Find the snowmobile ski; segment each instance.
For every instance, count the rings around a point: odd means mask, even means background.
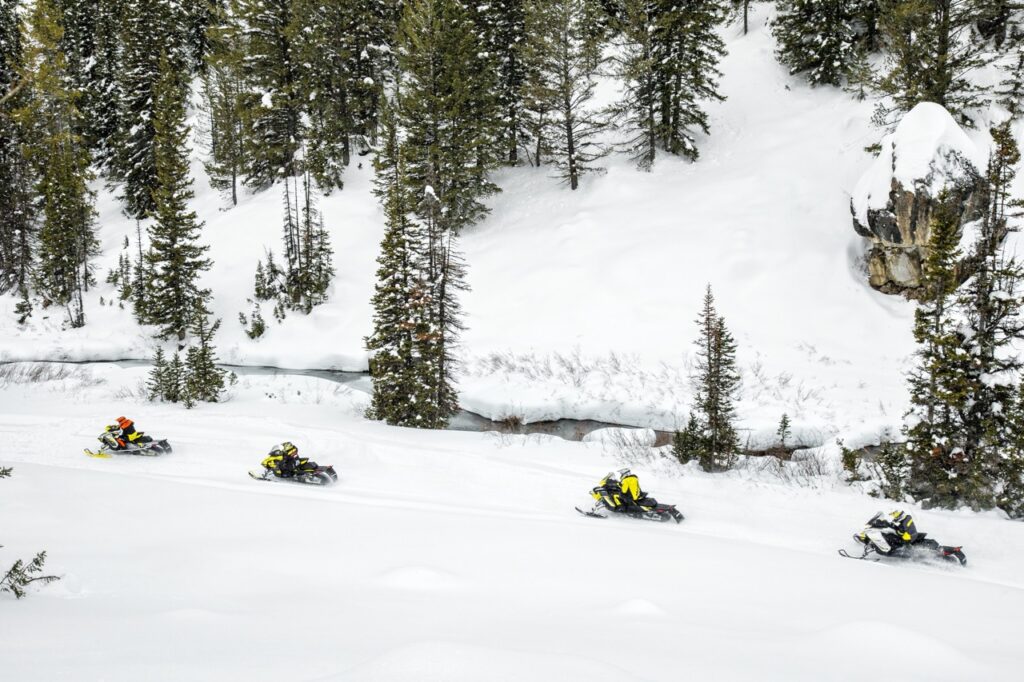
[[[158,456],[164,452],[155,448],[142,448],[123,450],[108,450],[102,449],[98,451],[93,451],[87,448],[83,450],[87,456],[98,458],[111,458],[116,455],[119,456],[133,456],[154,457]]]
[[[845,549],[838,550],[839,555],[845,558],[853,559],[858,560],[865,560],[874,562],[878,562],[880,558],[870,556],[866,554],[859,556],[849,554]]]
[[[576,511],[585,516],[594,518],[605,519],[609,517],[597,513],[592,511],[587,511],[583,510],[578,507],[574,507]]]

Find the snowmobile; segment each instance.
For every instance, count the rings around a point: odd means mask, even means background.
[[[838,550],[841,556],[853,559],[877,561],[884,556],[908,559],[919,559],[938,558],[948,561],[955,561],[964,566],[968,561],[960,546],[949,546],[941,545],[935,540],[927,537],[926,533],[918,533],[911,542],[903,542],[899,540],[891,525],[882,512],[877,512],[866,524],[861,532],[854,534],[853,538],[863,546],[863,554],[854,556],[842,549]],[[894,547],[887,553],[879,551],[879,544]]]
[[[592,489],[591,495],[596,501],[593,508],[588,511],[576,507],[576,511],[586,516],[596,518],[607,518],[608,514],[598,513],[599,510],[613,514],[618,514],[635,518],[662,522],[673,521],[680,523],[684,518],[683,514],[673,505],[660,503],[645,493],[635,504],[628,504],[621,501],[622,492],[618,481],[613,474],[609,473],[598,486]]]
[[[98,451],[94,451],[87,448],[83,452],[90,457],[103,458],[110,458],[115,455],[156,456],[172,453],[172,448],[166,439],[156,440],[141,433],[136,443],[129,443],[121,447],[112,427],[108,426],[106,430],[98,438],[102,445]]]
[[[297,462],[294,476],[288,477],[283,477],[276,474],[269,458],[262,463],[262,469],[248,472],[250,476],[257,480],[290,482],[315,485],[329,485],[337,481],[338,477],[333,467],[329,465],[322,466],[306,458],[299,458]]]

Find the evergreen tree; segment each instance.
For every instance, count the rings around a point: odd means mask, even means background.
[[[1008,514],[1011,518],[1018,519],[1024,517],[1024,382],[1019,386],[1015,399],[1008,410],[1008,417],[1010,437],[1004,446],[1004,455],[1001,461],[999,476],[1001,482],[1000,491],[997,500],[997,506]]]
[[[161,61],[161,76],[154,89],[155,109],[154,132],[155,161],[158,184],[153,194],[155,220],[150,229],[150,250],[146,258],[151,271],[148,321],[159,326],[161,338],[176,337],[179,341],[184,339],[188,328],[206,314],[206,305],[210,292],[197,286],[200,273],[208,269],[210,264],[205,255],[207,247],[198,245],[197,241],[202,225],[187,204],[194,195],[189,171],[187,139],[189,131],[186,124],[182,85],[179,74],[165,57]]]
[[[297,178],[286,178],[284,184],[284,223],[285,265],[282,290],[291,309],[300,310],[308,314],[314,306],[326,301],[326,292],[333,276],[329,239],[317,206],[310,173],[305,171],[300,188]]]
[[[702,454],[708,451],[706,436],[696,415],[691,411],[685,429],[674,434],[672,451],[677,460],[684,465],[697,458],[701,458]]]
[[[104,166],[110,159],[113,152],[112,142],[118,129],[118,104],[123,94],[120,89],[119,73],[121,66],[122,40],[122,15],[127,9],[126,0],[59,0],[63,15],[64,34],[60,45],[67,58],[71,86],[82,95],[79,104],[82,115],[79,132],[100,165]]]
[[[59,22],[59,12],[49,0],[40,0],[33,8],[29,18],[23,71],[20,77],[27,82],[28,94],[24,106],[13,114],[26,131],[28,156],[36,180],[35,191],[41,222],[38,228],[38,263],[35,270],[35,285],[44,298],[44,306],[50,303],[65,306],[71,327],[82,327],[85,323],[83,293],[94,280],[89,260],[99,248],[94,235],[94,197],[87,185],[91,177],[88,152],[75,132],[79,118],[76,93],[67,87],[68,75],[66,60],[59,48],[62,32]]]
[[[776,434],[778,438],[778,445],[785,450],[787,441],[791,436],[791,422],[787,414],[784,412],[781,418],[779,424]]]
[[[406,4],[398,33],[397,56],[400,73],[397,118],[405,137],[408,182],[416,194],[431,201],[423,201],[417,215],[441,231],[457,231],[480,220],[489,211],[481,200],[499,190],[488,178],[488,172],[498,165],[493,155],[494,119],[482,118],[481,113],[493,109],[494,78],[478,66],[480,48],[472,21],[460,0],[413,0]]]
[[[302,108],[299,99],[299,68],[288,28],[294,19],[293,0],[231,0],[232,13],[224,28],[222,39],[233,50],[237,50],[242,56],[230,60],[238,66],[245,91],[239,104],[243,117],[243,157],[246,161],[246,184],[255,188],[265,188],[280,178],[296,176],[298,169],[297,152],[303,136],[301,118]]]
[[[433,308],[432,291],[426,272],[427,243],[423,229],[413,216],[415,202],[404,177],[405,164],[392,109],[386,105],[383,114],[384,141],[375,159],[375,193],[381,201],[385,215],[386,229],[378,259],[377,281],[373,298],[373,332],[365,341],[372,355],[370,365],[374,394],[367,416],[395,425],[436,429],[442,422],[434,401],[436,372],[431,360],[437,356],[434,350],[439,336],[430,323]]]
[[[1014,349],[1024,336],[1024,321],[1019,313],[1024,297],[1021,284],[1024,279],[1024,270],[1015,257],[1006,252],[1005,238],[1010,229],[1009,219],[1019,203],[1012,200],[1010,192],[1021,156],[1008,123],[991,130],[994,146],[986,171],[986,205],[972,256],[977,268],[957,298],[965,320],[965,353],[972,359],[968,369],[971,392],[963,417],[964,456],[970,462],[971,486],[963,491],[963,501],[975,508],[990,508],[994,503],[1005,445],[1013,436],[1007,406],[1011,406],[1015,398],[1015,387],[1024,365]]]
[[[209,30],[206,51],[207,56],[202,78],[203,109],[205,124],[202,129],[208,148],[208,157],[204,164],[212,187],[226,193],[233,206],[238,204],[238,182],[246,166],[245,126],[246,114],[243,109],[247,91],[243,82],[241,62],[245,55],[228,41],[236,36],[230,32],[226,7],[220,6]]]
[[[188,59],[181,44],[181,23],[177,3],[172,0],[135,0],[127,3],[124,9],[123,46],[119,89],[122,94],[118,112],[118,128],[110,161],[110,176],[121,184],[121,196],[125,214],[138,220],[152,216],[156,209],[154,194],[158,184],[155,147],[156,85],[161,76],[161,59],[166,59],[171,71],[185,72]],[[154,36],[160,36],[161,49],[153,49]],[[179,96],[184,97],[184,89]]]
[[[696,342],[697,350],[695,366],[697,373],[695,380],[697,390],[695,400],[697,422],[702,437],[698,440],[696,456],[705,471],[721,471],[730,467],[739,445],[737,433],[735,429],[735,402],[740,382],[735,356],[736,344],[723,319],[715,310],[713,293],[709,284],[706,290],[702,310],[697,320],[700,333]]]
[[[185,397],[185,386],[186,368],[179,352],[176,350],[171,359],[163,376],[163,383],[161,389],[161,399],[167,402],[177,403],[183,401]]]
[[[163,385],[167,370],[167,363],[163,348],[157,347],[153,360],[153,365],[146,385],[152,399],[161,394],[161,390]]]
[[[598,170],[593,163],[609,151],[595,139],[604,126],[604,122],[591,105],[595,84],[595,75],[600,62],[600,46],[591,34],[594,10],[592,0],[530,0],[527,5],[527,23],[529,38],[522,55],[529,75],[526,84],[526,108],[534,118],[534,129],[537,142],[535,161],[539,165],[542,160],[542,150],[547,150],[554,159],[559,175],[574,190],[578,188],[580,175]]]
[[[685,4],[670,0],[623,0],[622,27],[623,47],[616,61],[617,73],[625,83],[624,96],[615,109],[632,133],[627,147],[640,168],[648,171],[652,166],[658,149],[693,160],[699,157],[695,136],[699,132],[709,134],[707,114],[700,106],[703,101],[725,99],[718,91],[718,63],[725,52],[724,44],[716,29],[727,15],[721,0],[694,0]]]
[[[934,505],[953,506],[962,498],[962,485],[969,477],[963,439],[962,418],[970,397],[968,370],[971,360],[965,352],[956,312],[957,264],[959,260],[959,216],[948,195],[943,193],[932,218],[929,248],[923,267],[921,300],[915,312],[914,336],[918,345],[914,366],[908,376],[911,406],[906,419],[907,452],[910,463],[910,485],[913,496]]]
[[[34,239],[33,210],[31,192],[32,179],[31,171],[24,154],[26,142],[24,130],[12,113],[24,106],[27,94],[19,75],[24,70],[20,22],[17,11],[18,0],[0,0],[0,96],[6,99],[0,103],[0,214],[2,222],[0,229],[0,294],[13,289],[26,297],[30,281]]]
[[[190,0],[184,3],[184,43],[185,53],[188,58],[188,64],[192,72],[205,72],[208,57],[212,51],[211,36],[219,21],[225,16],[226,0]]]
[[[772,31],[778,45],[777,54],[779,61],[788,67],[791,74],[805,73],[811,85],[841,85],[858,58],[858,37],[854,23],[856,18],[852,13],[853,8],[848,0],[780,0],[778,13],[773,23]]]
[[[1020,40],[1014,52],[1008,55],[1004,66],[1005,78],[997,88],[997,94],[1000,102],[1008,111],[1013,118],[1017,118],[1024,114],[1024,40]]]
[[[397,4],[383,0],[356,2],[352,0],[295,0],[294,18],[289,31],[300,66],[300,92],[308,117],[306,165],[320,187],[326,191],[342,187],[343,168],[349,164],[353,148],[360,154],[366,154],[376,137],[381,99],[392,61],[391,45],[397,22]]]
[[[966,111],[986,104],[988,94],[971,74],[991,63],[992,58],[984,41],[977,39],[975,31],[976,7],[973,0],[885,0],[879,22],[879,29],[888,48],[888,55],[885,65],[875,78],[875,87],[892,102],[878,105],[875,115],[876,122],[888,124],[894,114],[906,112],[922,101],[939,103],[965,124],[971,124]]]
[[[658,47],[654,41],[657,16],[654,0],[624,0],[620,23],[623,42],[620,54],[615,59],[615,74],[624,82],[623,98],[612,110],[631,135],[627,143],[627,151],[640,169],[648,171],[653,167],[658,147],[658,106],[659,102],[656,64]]]
[[[455,0],[416,0],[406,4],[397,39],[397,59],[399,70],[396,117],[402,140],[405,184],[416,201],[413,212],[425,230],[427,244],[426,275],[431,291],[431,323],[437,342],[429,346],[429,360],[436,369],[430,404],[437,410],[433,426],[442,427],[457,410],[457,396],[453,380],[456,341],[462,328],[458,295],[465,290],[465,266],[457,246],[458,232],[482,218],[488,210],[481,200],[498,190],[487,174],[497,163],[493,73],[485,69],[487,59],[481,53],[477,27],[463,4]]]
[[[527,120],[525,114],[525,91],[530,68],[524,54],[528,40],[534,37],[527,24],[528,4],[540,4],[535,0],[496,0],[476,7],[479,36],[495,75],[495,112],[500,122],[496,140],[498,157],[513,165],[519,162],[519,150],[528,141]]]
[[[189,348],[186,355],[183,389],[183,399],[187,407],[192,407],[195,402],[218,402],[224,391],[227,372],[217,367],[216,349],[212,344],[212,339],[221,325],[219,320],[209,327],[206,316],[201,316],[196,319],[192,332],[197,343]]]

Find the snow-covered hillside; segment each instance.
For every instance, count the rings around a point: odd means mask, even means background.
[[[662,156],[651,174],[638,172],[624,156],[612,156],[606,176],[588,178],[577,193],[559,185],[544,169],[518,168],[497,174],[504,192],[493,199],[490,217],[463,235],[472,291],[464,297],[467,330],[463,337],[461,403],[492,418],[517,416],[528,421],[565,415],[672,429],[687,411],[690,393],[686,378],[696,315],[706,283],[713,285],[720,309],[737,335],[744,380],[741,426],[755,432],[773,429],[783,411],[801,428],[821,434],[876,435],[882,427],[897,425],[904,410],[903,365],[911,349],[909,304],[868,289],[860,260],[863,244],[850,227],[849,195],[872,159],[862,149],[882,135],[868,123],[870,107],[833,88],[813,89],[786,74],[773,58],[773,40],[765,26],[768,10],[759,7],[747,37],[734,26],[725,28],[730,55],[722,63],[724,103],[710,105],[712,136],[701,141],[701,159],[694,164]],[[203,236],[215,265],[204,281],[214,291],[214,313],[225,321],[217,341],[222,360],[233,363],[298,368],[365,369],[371,295],[383,217],[372,195],[369,156],[348,168],[345,188],[322,203],[334,248],[337,275],[328,302],[306,317],[295,313],[256,342],[248,340],[236,318],[249,310],[255,264],[267,249],[280,250],[281,197],[276,189],[246,197],[230,211],[207,183],[197,151],[193,169],[197,179],[195,207],[206,224]],[[25,330],[8,323],[0,328],[0,359],[147,359],[153,352],[150,330],[138,329],[128,311],[98,303],[114,298],[111,285],[101,284],[88,298],[86,328],[63,331],[61,311],[37,311]],[[116,263],[125,235],[134,239],[135,225],[123,217],[112,192],[101,190],[101,275]],[[14,297],[0,297],[0,315],[11,321]]]
[[[2,464],[14,466],[14,477],[0,482],[0,519],[4,519],[0,562],[49,549],[48,569],[64,578],[21,601],[0,598],[0,657],[3,679],[22,682],[176,680],[350,680],[360,682],[546,680],[801,680],[1017,681],[1024,658],[1017,643],[1024,606],[1024,528],[991,515],[913,510],[921,529],[943,542],[964,544],[970,565],[880,564],[842,559],[835,553],[881,504],[846,487],[800,487],[748,472],[712,476],[655,464],[636,467],[644,487],[687,514],[682,525],[584,518],[573,511],[604,472],[622,465],[602,446],[549,439],[395,429],[361,419],[366,396],[318,379],[242,377],[231,402],[192,410],[140,403],[131,413],[141,427],[172,441],[176,452],[161,458],[90,459],[82,455],[105,419],[120,413],[145,369],[57,367],[63,378],[36,384],[8,383],[0,390]],[[291,437],[308,456],[338,468],[339,484],[325,489],[255,481],[246,476],[273,443]]]

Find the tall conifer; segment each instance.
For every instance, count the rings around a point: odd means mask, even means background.
[[[188,160],[188,128],[185,122],[184,86],[182,75],[164,55],[160,60],[161,75],[154,88],[155,110],[154,130],[155,162],[158,184],[153,193],[154,221],[150,229],[150,250],[146,258],[151,270],[148,322],[160,326],[160,337],[183,340],[188,329],[207,314],[206,304],[211,292],[199,287],[199,275],[211,265],[205,254],[207,248],[197,243],[202,224],[187,204],[194,195]]]

